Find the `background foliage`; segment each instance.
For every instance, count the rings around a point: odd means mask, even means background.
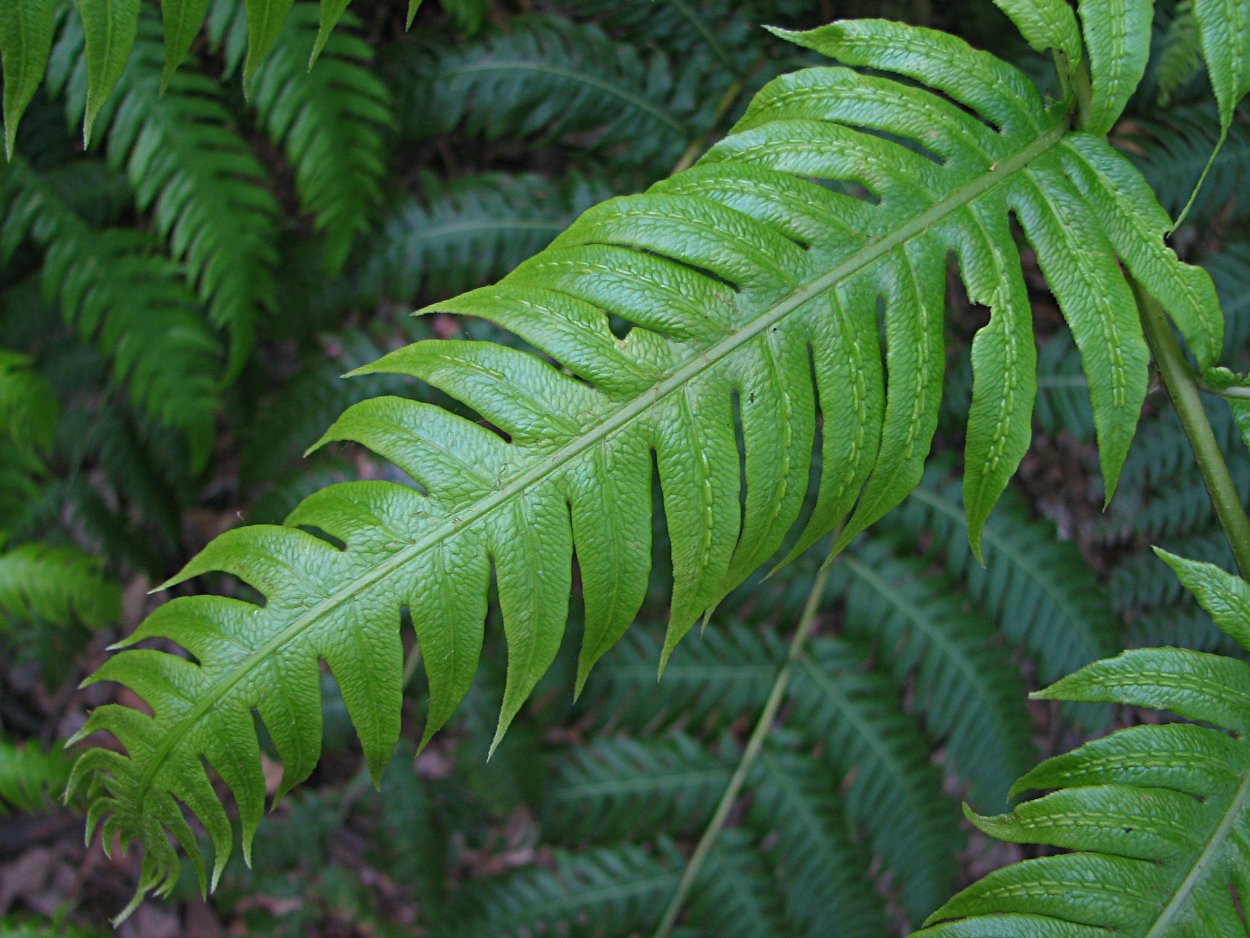
[[[461,1],[423,5],[410,33],[396,4],[358,0],[329,35],[314,4],[296,2],[268,57],[248,61],[245,3],[213,0],[179,71],[168,73],[156,4],[141,4],[135,49],[107,100],[90,96],[82,17],[60,15],[44,83],[33,94],[0,181],[0,776],[0,872],[31,871],[30,842],[55,858],[20,896],[0,890],[1,931],[97,925],[123,904],[135,872],[80,854],[47,796],[64,782],[58,746],[114,688],[71,689],[153,602],[146,590],[217,533],[240,522],[280,520],[301,497],[334,479],[384,477],[397,471],[356,448],[302,453],[350,402],[405,385],[388,376],[338,377],[400,343],[429,335],[508,338],[484,322],[408,319],[407,310],[498,277],[545,244],[592,202],[647,185],[700,153],[769,77],[802,64],[802,52],[771,39],[756,23],[801,27],[860,14],[929,22],[1042,73],[988,0],[943,3],[682,0],[649,4]],[[1096,705],[1026,704],[1024,694],[1128,643],[1236,650],[1149,553],[1148,544],[1227,566],[1229,559],[1170,410],[1154,397],[1111,508],[1103,515],[1087,398],[1075,351],[1044,288],[1031,296],[1042,342],[1036,440],[1017,487],[988,523],[984,569],[968,556],[956,472],[969,393],[968,340],[985,315],[952,286],[948,300],[949,385],[939,442],[945,453],[916,495],[848,553],[823,591],[817,635],[798,661],[778,722],[692,892],[681,927],[689,934],[822,934],[832,907],[849,935],[882,935],[914,926],[971,878],[1032,848],[992,846],[962,821],[960,798],[985,815],[1003,811],[1010,783],[1038,760],[1138,716]],[[311,782],[266,820],[251,873],[235,860],[207,909],[192,895],[124,926],[145,935],[197,921],[273,934],[628,934],[653,928],[741,755],[815,578],[815,561],[803,560],[766,581],[756,576],[723,602],[701,639],[686,642],[655,686],[665,574],[657,569],[641,627],[608,655],[576,706],[566,699],[575,666],[572,640],[492,760],[484,764],[504,675],[498,630],[489,630],[484,670],[450,730],[418,758],[398,758],[375,795],[328,675],[327,756]],[[1221,131],[1186,25],[1187,4],[1159,3],[1151,76],[1112,135],[1177,213]],[[1250,136],[1244,107],[1175,245],[1214,273],[1229,320],[1229,349],[1246,349]],[[1250,469],[1228,420],[1223,439],[1244,497],[1250,497]],[[404,704],[415,724],[425,704],[414,691]],[[85,149],[78,130],[90,110],[94,129]],[[58,863],[78,886],[57,885]]]

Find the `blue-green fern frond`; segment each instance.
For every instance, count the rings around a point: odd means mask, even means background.
[[[934,737],[946,740],[951,765],[972,784],[972,799],[981,804],[1005,805],[1011,783],[1036,757],[1020,673],[1004,650],[994,644],[996,629],[978,610],[969,607],[944,579],[925,573],[923,563],[903,557],[875,538],[860,542],[839,560],[839,567],[847,573],[845,633],[877,649],[877,656],[901,684],[910,674],[915,676],[916,710]]]
[[[927,469],[925,479],[894,516],[917,542],[928,534],[950,575],[960,578],[962,589],[977,607],[985,612],[1009,642],[1019,645],[1037,665],[1040,679],[1048,683],[1090,662],[1110,654],[1118,647],[1118,623],[1108,594],[1075,545],[1058,539],[1053,524],[1033,516],[1013,489],[1008,490],[987,523],[983,537],[985,564],[980,564],[962,547],[966,539],[966,523],[959,481],[949,477],[949,466],[939,463]],[[1070,712],[1094,726],[1105,726],[1106,711],[1086,708]]]
[[[579,213],[612,193],[604,181],[574,172],[556,181],[534,174],[513,175],[493,173],[446,181],[426,172],[420,176],[421,197],[404,200],[389,211],[371,239],[368,259],[357,276],[360,293],[370,301],[385,297],[411,303],[419,297],[442,298],[477,287],[508,271],[550,243]]]
[[[707,108],[699,105],[717,98],[732,77],[715,69],[674,66],[660,51],[642,55],[632,46],[612,41],[597,25],[573,23],[558,17],[535,15],[511,18],[506,29],[486,30],[475,40],[428,51],[415,47],[393,64],[412,79],[398,103],[398,115],[405,135],[422,137],[447,132],[462,125],[467,133],[493,139],[506,135],[523,136],[538,135],[551,141],[576,133],[579,145],[595,150],[610,150],[617,165],[672,165],[689,141],[706,129]]]

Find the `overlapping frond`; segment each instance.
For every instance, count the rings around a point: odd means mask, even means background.
[[[208,770],[234,792],[247,851],[265,803],[254,714],[263,721],[284,765],[281,793],[310,774],[320,751],[319,660],[328,663],[376,776],[399,737],[402,667],[400,610],[410,613],[431,692],[425,740],[448,719],[476,673],[490,584],[496,584],[509,664],[496,743],[555,656],[563,634],[576,557],[586,622],[576,684],[629,627],[645,595],[651,561],[653,469],[657,475],[672,553],[673,593],[662,662],[704,613],[784,546],[797,552],[840,526],[839,549],[900,502],[920,479],[936,423],[944,366],[942,335],[947,256],[957,258],[969,297],[992,312],[976,340],[964,501],[973,545],[1027,445],[1035,382],[1033,337],[1013,218],[1029,241],[1082,353],[1108,490],[1113,492],[1146,389],[1146,352],[1125,272],[1168,307],[1201,365],[1217,359],[1223,330],[1209,277],[1180,263],[1161,238],[1170,222],[1132,166],[1094,134],[1070,131],[1064,104],[1048,105],[1019,71],[946,35],[892,23],[847,22],[788,37],[851,67],[806,69],[770,83],[731,133],[695,166],[639,195],[602,202],[500,283],[435,305],[435,310],[487,319],[542,353],[466,340],[416,342],[358,371],[415,377],[448,395],[481,421],[402,397],[373,398],[348,409],[321,442],[357,441],[394,463],[415,485],[370,481],[337,485],[307,498],[282,525],[242,528],[219,537],[171,582],[219,570],[247,582],[266,603],[207,596],[180,598],[161,607],[123,644],[170,637],[194,657],[132,649],[109,660],[92,679],[125,682],[151,706],[152,715],[114,705],[96,709],[82,733],[112,732],[126,752],[92,749],[76,763],[76,782],[97,781],[90,821],[145,847],[140,890],[173,888],[176,841],[209,880],[183,806],[200,819],[214,844],[214,879],[232,849],[232,829]],[[822,457],[805,517],[815,448]]]
[[[927,470],[925,479],[894,516],[916,541],[929,534],[948,572],[960,579],[962,590],[991,620],[1010,642],[1018,644],[1037,665],[1040,679],[1049,683],[1099,658],[1112,654],[1118,645],[1118,627],[1109,596],[1074,544],[1058,540],[1053,525],[1032,515],[1015,492],[1008,490],[983,532],[984,564],[978,564],[964,548],[966,522],[958,482],[949,476],[949,467],[938,463]],[[1085,719],[1096,719],[1097,711],[1089,708],[1080,711]]]
[[[1002,816],[969,818],[986,833],[1006,840],[1065,848],[1074,852],[1028,860],[991,873],[947,902],[917,935],[932,938],[987,935],[1069,938],[1233,935],[1245,930],[1242,899],[1250,888],[1250,741],[1250,667],[1242,660],[1177,648],[1137,649],[1090,665],[1034,696],[1077,701],[1101,701],[1170,711],[1190,722],[1130,727],[1044,762],[1015,783],[1015,791],[1052,790]],[[1159,552],[1222,630],[1250,651],[1250,585],[1215,567]]]
[[[32,368],[30,357],[0,347],[0,425],[14,444],[28,450],[45,450],[51,445],[52,434],[59,409],[59,405],[48,382]]]
[[[371,300],[386,297],[411,303],[421,296],[441,298],[476,287],[505,273],[543,248],[587,208],[612,194],[605,181],[573,172],[556,181],[538,175],[490,173],[448,181],[424,173],[420,179],[421,197],[402,200],[390,209],[372,237],[368,260],[356,275],[359,292]]]
[[[137,408],[165,424],[185,431],[196,453],[195,462],[201,465],[211,440],[212,415],[218,401],[220,364],[218,344],[198,313],[195,300],[184,287],[180,271],[140,232],[118,228],[96,230],[79,216],[64,193],[85,182],[100,181],[98,167],[90,163],[73,164],[45,173],[36,173],[19,157],[7,166],[0,182],[0,200],[4,219],[0,235],[9,252],[29,237],[45,251],[41,277],[45,300],[59,304],[63,315],[84,338],[91,337],[111,362],[114,379],[125,387]]]
[[[43,751],[30,744],[19,745],[0,739],[0,817],[13,812],[36,813],[50,809],[59,797],[69,776],[71,759],[60,750]]]
[[[187,279],[206,308],[212,325],[229,331],[230,351],[226,375],[233,378],[246,360],[258,317],[273,305],[275,288],[277,205],[266,185],[267,174],[236,127],[219,83],[202,74],[182,69],[170,78],[162,94],[162,51],[155,22],[143,19],[130,63],[119,83],[117,94],[99,120],[107,124],[106,153],[111,166],[126,171],[140,211],[149,211],[172,256],[183,263]],[[70,114],[77,114],[82,105],[81,71],[78,67],[66,98]],[[57,53],[74,62],[73,34],[67,29]]]
[[[577,134],[577,144],[595,150],[612,149],[616,164],[656,165],[674,161],[711,116],[707,106],[733,78],[716,70],[672,63],[659,51],[643,54],[631,45],[615,42],[594,24],[535,14],[510,19],[507,29],[486,29],[476,39],[432,49],[415,46],[393,64],[405,78],[398,101],[398,117],[405,134],[421,138],[463,126],[466,132],[487,137],[540,135],[552,140]]]
[[[295,173],[296,188],[302,207],[315,217],[315,226],[327,240],[325,271],[331,276],[339,272],[355,239],[366,229],[371,211],[381,199],[385,160],[384,130],[392,124],[390,92],[369,67],[374,55],[365,41],[344,27],[358,25],[350,21],[322,42],[320,37],[321,17],[313,3],[295,4],[283,39],[253,75],[250,98],[270,139],[282,146]],[[310,71],[307,63],[315,42],[321,50],[317,67]]]
[[[99,628],[116,623],[120,613],[120,586],[104,573],[99,558],[78,548],[49,546],[39,543],[28,543],[0,550],[0,629],[34,621],[65,626],[77,622],[92,628]]]

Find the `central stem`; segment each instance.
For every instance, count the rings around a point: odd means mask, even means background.
[[[1134,281],[1130,281],[1137,299],[1140,318],[1158,370],[1189,442],[1209,493],[1215,513],[1229,543],[1238,568],[1243,578],[1250,579],[1250,523],[1202,402],[1198,385],[1165,312],[1156,300],[1150,296]]]
[[[726,787],[714,813],[687,864],[678,885],[653,938],[668,938],[699,873],[742,790],[749,772],[761,753],[765,741],[772,727],[794,670],[813,628],[829,576],[833,553],[817,573],[784,662],[778,672],[767,701],[762,709],[736,768]]]

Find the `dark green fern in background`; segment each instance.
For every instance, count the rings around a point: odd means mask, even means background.
[[[155,714],[116,705],[100,685],[84,732],[108,729],[125,749],[85,748],[75,771],[92,826],[142,842],[141,890],[174,891],[182,849],[219,909],[263,933],[307,934],[329,920],[393,929],[376,893],[326,851],[345,826],[372,835],[369,861],[391,872],[429,934],[815,934],[882,935],[942,918],[933,934],[985,934],[982,915],[1012,934],[1188,934],[1190,916],[1228,916],[1216,888],[1245,864],[1226,850],[1210,882],[1185,876],[1186,849],[1217,850],[1240,823],[1237,757],[1195,782],[1099,776],[1097,785],[1010,808],[1022,784],[1056,784],[1043,758],[1124,722],[1112,703],[1177,707],[1151,691],[1147,667],[1236,669],[1226,658],[1111,659],[1125,645],[1171,644],[1237,656],[1235,620],[1203,615],[1148,549],[1232,564],[1173,413],[1149,387],[1134,289],[1162,302],[1201,367],[1245,368],[1246,118],[1238,109],[1250,53],[1226,42],[1212,16],[1247,16],[1246,5],[1013,1],[950,4],[754,2],[349,4],[20,0],[0,21],[8,163],[0,171],[0,640],[55,685],[102,663],[104,645],[136,621],[120,590],[153,585],[240,517],[184,571],[224,597],[178,586],[131,639],[167,635],[193,657],[145,648],[110,657],[95,678],[125,681]],[[1109,891],[1132,876],[1118,843],[1045,833],[1053,803],[1094,829],[1155,786],[1230,808],[1183,844],[1141,835],[1133,857],[1172,857],[1141,889],[1164,908],[1149,926],[1081,896],[1004,907],[994,884],[1029,893],[1050,872],[1012,866],[943,905],[980,867],[958,801],[987,834],[1092,850]],[[41,811],[68,769],[35,742],[0,743],[0,807]],[[930,17],[1005,58],[887,19],[848,22],[778,40],[757,25],[815,28],[835,16]],[[1052,499],[1042,465],[1116,496],[1100,519]],[[1213,397],[1210,416],[1244,502],[1249,484],[1236,428]],[[1187,730],[1153,726],[1122,738],[1144,766]],[[282,762],[284,802],[252,842],[265,801],[260,756]],[[519,824],[527,856],[484,876],[471,858],[508,854],[494,838]],[[253,893],[316,897],[287,922],[247,903]],[[228,861],[234,836],[218,779],[231,789],[254,872]],[[1208,607],[1237,584],[1181,577]],[[1141,692],[1104,689],[1120,659]],[[1044,719],[1026,691],[1056,683]],[[1098,742],[1063,758],[1098,767]],[[1033,435],[1039,456],[1009,485]],[[1205,721],[1214,703],[1176,709]]]

